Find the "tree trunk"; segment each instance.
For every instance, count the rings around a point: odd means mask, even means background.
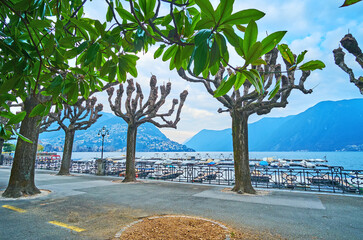
[[[249,164],[248,137],[248,115],[245,113],[237,111],[231,112],[232,122],[233,149],[234,155],[235,182],[235,186],[232,190],[239,193],[247,193],[254,194],[256,193],[253,187],[252,187],[250,171]]]
[[[2,138],[0,138],[0,164],[1,166],[3,164],[2,157],[3,159],[2,154],[3,145],[5,140]]]
[[[3,195],[5,197],[17,198],[26,195],[32,195],[40,193],[39,189],[35,185],[34,180],[35,164],[39,131],[39,123],[41,116],[29,117],[29,115],[33,109],[39,102],[34,96],[29,96],[24,102],[24,107],[27,114],[21,124],[20,130],[20,134],[21,134],[32,141],[32,143],[25,142],[19,137],[17,140],[16,148],[10,177],[8,186]]]
[[[0,138],[0,156],[1,156],[4,142],[5,140],[2,138]]]
[[[70,171],[71,160],[73,145],[74,140],[75,130],[66,130],[65,133],[65,139],[63,153],[62,161],[60,170],[57,175],[68,175],[70,174],[69,169]]]
[[[130,124],[128,125],[127,138],[127,143],[126,162],[126,171],[125,178],[122,182],[135,182],[136,180],[135,161],[136,141],[137,130],[137,126]]]

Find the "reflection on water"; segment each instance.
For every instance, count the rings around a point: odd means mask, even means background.
[[[265,157],[283,158],[290,159],[324,159],[325,156],[330,166],[342,166],[346,169],[363,169],[363,152],[250,152],[250,159],[255,159],[253,158],[261,159]],[[165,153],[159,152],[158,153],[152,152],[137,152],[136,155],[138,157],[143,157],[147,158],[154,157],[157,153],[160,157],[165,156],[173,157],[177,156],[182,157],[186,155],[189,156],[195,156],[199,153],[193,152],[189,152],[185,153],[179,152],[178,153],[170,152]],[[93,158],[97,158],[101,157],[101,152],[72,152],[72,159],[77,159],[84,158],[88,159]],[[201,157],[206,157],[208,153],[210,158],[220,158],[222,153],[224,157],[228,157],[232,152],[200,152]],[[125,152],[104,152],[104,157],[118,157],[125,156]],[[58,153],[61,155],[63,153]]]

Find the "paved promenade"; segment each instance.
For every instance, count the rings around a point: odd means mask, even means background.
[[[181,214],[204,217],[220,221],[234,228],[249,231],[257,230],[277,234],[288,239],[362,239],[363,233],[363,196],[345,196],[299,192],[263,190],[265,194],[254,196],[239,195],[222,191],[225,187],[155,181],[144,181],[140,183],[126,184],[116,183],[111,180],[121,180],[113,177],[101,177],[88,175],[60,176],[55,176],[54,172],[38,170],[36,174],[36,184],[38,188],[52,190],[50,194],[38,198],[11,200],[0,198],[0,239],[111,239],[124,226],[140,218],[153,215],[170,214]],[[0,192],[6,188],[11,168],[0,167]]]

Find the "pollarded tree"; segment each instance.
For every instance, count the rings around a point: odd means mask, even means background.
[[[333,51],[335,62],[341,69],[349,75],[350,81],[351,82],[355,84],[359,89],[361,93],[362,95],[363,93],[363,76],[359,76],[357,79],[352,69],[347,66],[344,59],[345,54],[342,49],[342,48],[339,47]],[[350,53],[356,57],[355,59],[362,69],[363,69],[363,54],[356,40],[352,35],[353,34],[347,34],[342,38],[340,42],[343,47]]]
[[[90,126],[96,122],[98,118],[102,116],[99,112],[103,110],[103,105],[101,104],[96,105],[97,99],[96,97],[92,97],[86,100],[81,99],[73,106],[67,104],[63,104],[63,111],[59,111],[58,113],[49,113],[48,118],[45,123],[43,128],[47,128],[53,122],[57,122],[60,128],[65,132],[65,136],[62,161],[60,171],[59,169],[58,175],[69,175],[73,145],[75,133],[78,130],[87,130]]]
[[[140,85],[136,82],[136,89],[132,79],[126,81],[129,83],[126,89],[125,111],[122,110],[122,98],[124,94],[124,89],[122,84],[120,84],[113,104],[112,101],[112,97],[115,89],[112,87],[107,90],[109,103],[112,110],[116,116],[123,118],[128,125],[127,138],[126,167],[126,175],[123,182],[129,182],[136,181],[135,162],[137,128],[142,124],[149,122],[160,128],[176,128],[177,124],[180,120],[180,113],[188,93],[185,89],[180,95],[180,103],[177,99],[173,99],[171,109],[165,113],[159,113],[160,108],[164,105],[166,98],[170,93],[171,89],[171,82],[160,86],[160,99],[158,93],[157,81],[156,76],[153,75],[150,80],[150,93],[147,101],[143,104],[144,97]],[[175,110],[175,107],[179,104],[174,120],[168,120],[167,117],[171,117]],[[136,94],[133,99],[133,94],[136,90]]]
[[[190,71],[186,72],[184,69],[180,68],[178,72],[181,77],[190,82],[202,83],[205,87],[209,94],[215,96],[218,101],[222,103],[225,109],[219,109],[218,112],[228,112],[232,119],[232,130],[234,159],[235,179],[235,184],[233,191],[240,193],[256,193],[251,183],[251,178],[249,164],[248,137],[248,119],[252,114],[256,114],[260,115],[269,113],[274,108],[284,108],[288,103],[288,98],[294,88],[305,94],[312,93],[312,89],[306,90],[304,84],[310,74],[310,70],[313,70],[312,62],[304,64],[298,68],[303,72],[297,81],[295,75],[297,66],[303,59],[306,52],[304,52],[297,57],[293,55],[286,45],[280,45],[279,48],[282,54],[284,60],[285,70],[282,70],[281,64],[277,64],[278,50],[275,48],[265,55],[264,64],[253,66],[249,71],[237,69],[228,69],[228,73],[225,75],[225,69],[222,65],[214,78],[202,78],[195,75]],[[227,93],[232,86],[234,91],[229,95]],[[320,62],[314,62],[320,66],[323,67]],[[262,81],[257,80],[262,78]]]

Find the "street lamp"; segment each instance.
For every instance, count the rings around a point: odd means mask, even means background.
[[[103,154],[104,144],[104,140],[105,136],[109,137],[110,133],[109,135],[109,129],[108,131],[104,125],[102,128],[102,129],[99,130],[98,135],[98,136],[102,136],[102,146],[101,159],[103,159]]]

